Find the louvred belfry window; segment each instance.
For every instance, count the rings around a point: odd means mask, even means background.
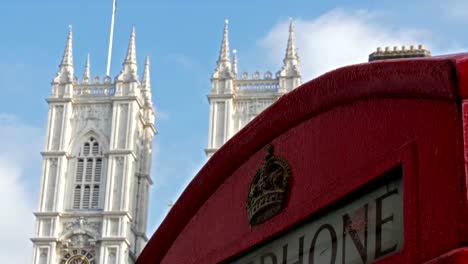
[[[77,159],[76,166],[73,189],[72,209],[95,209],[99,208],[100,188],[102,176],[102,166],[103,160],[101,147],[94,137],[90,137],[83,145],[80,151],[79,156]]]

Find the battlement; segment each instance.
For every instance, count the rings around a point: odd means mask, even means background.
[[[266,71],[263,76],[263,78],[261,78],[260,73],[259,71],[254,71],[256,72],[252,73],[250,79],[249,77],[249,73],[247,72],[243,72],[241,76],[240,80],[269,80],[274,79],[271,72],[270,71]],[[277,73],[275,77],[276,78],[277,78],[279,73]]]
[[[91,80],[86,79],[82,79],[81,84],[82,85],[87,85],[104,84],[112,84],[112,78],[111,80],[110,76],[106,76],[101,80],[99,76],[95,76],[92,80],[90,79]],[[74,82],[75,84],[78,83],[78,80],[76,76],[74,79]]]
[[[279,81],[277,79],[273,79],[269,80],[261,79],[263,80],[237,80],[236,82],[236,86],[238,86],[239,90],[274,90],[278,89],[279,85]]]
[[[75,77],[74,80],[73,93],[75,97],[98,96],[111,96],[115,94],[115,85],[109,76],[106,76],[101,80],[99,76],[95,76],[92,80],[93,81],[84,79],[79,84],[78,78]]]
[[[239,90],[257,91],[258,90],[274,90],[278,89],[279,85],[278,74],[273,78],[272,72],[267,71],[261,76],[259,71],[256,71],[250,75],[248,72],[243,72],[239,79],[236,80],[236,86],[238,86]]]
[[[380,47],[378,47],[377,50],[369,55],[369,61],[392,59],[408,58],[421,57],[430,57],[431,55],[430,51],[425,49],[423,45],[420,44],[416,49],[413,44],[407,48],[406,46],[402,46],[401,49],[397,46],[394,46],[392,51],[388,46],[384,50]]]
[[[112,84],[103,84],[97,85],[93,84],[91,85],[79,85],[74,87],[74,96],[80,96],[78,97],[85,96],[111,96],[115,94],[115,86]]]

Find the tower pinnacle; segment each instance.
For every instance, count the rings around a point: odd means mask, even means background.
[[[67,66],[73,66],[73,62],[72,45],[72,27],[70,24],[69,27],[67,41],[60,66],[60,67]]]
[[[144,69],[141,85],[142,89],[141,88],[143,98],[146,106],[151,106],[152,104],[151,86],[150,75],[150,61],[149,56],[146,56],[145,64]]]
[[[56,83],[72,83],[74,78],[73,56],[72,47],[72,28],[70,24],[69,26],[67,40],[66,45],[59,68],[59,69],[55,78],[53,82]]]
[[[88,82],[89,84],[90,74],[90,56],[88,52],[85,65],[85,69],[84,70],[82,82],[87,84]]]
[[[289,34],[284,62],[286,64],[288,60],[298,60],[298,57],[295,42],[295,37],[294,26],[292,18],[290,18],[289,29]]]
[[[150,61],[149,56],[146,56],[145,64],[144,69],[142,80],[142,85],[143,89],[148,90],[151,88],[150,77],[150,68],[149,70],[150,65]]]
[[[228,26],[229,22],[226,18],[225,23],[223,37],[221,47],[218,61],[218,65],[224,62],[230,62],[230,54],[229,45],[228,30],[229,32]]]
[[[128,47],[126,58],[124,62],[124,64],[136,64],[136,55],[135,36],[135,26],[133,26]]]
[[[228,33],[229,35],[229,30],[228,26],[229,22],[226,18],[224,28],[223,37],[220,50],[219,57],[217,61],[217,65],[214,73],[212,77],[214,78],[218,78],[222,76],[232,76],[231,67],[230,53],[229,46],[229,38]]]
[[[237,77],[238,73],[238,66],[237,51],[235,48],[233,51],[233,64],[232,68],[233,68],[232,70],[235,77]]]
[[[124,59],[123,67],[120,73],[117,77],[118,80],[123,81],[138,81],[137,70],[136,52],[135,37],[135,26],[133,26],[129,41],[128,48],[125,60]]]
[[[279,73],[280,81],[280,85],[279,92],[284,93],[290,91],[302,83],[301,78],[299,63],[299,57],[296,48],[295,39],[294,24],[292,18],[290,18],[289,27],[289,33],[285,55],[282,68]]]

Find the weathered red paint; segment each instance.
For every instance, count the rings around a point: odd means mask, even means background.
[[[468,129],[468,104],[463,101],[468,95],[468,54],[439,57],[373,62],[341,68],[326,74],[303,85],[280,99],[224,145],[207,163],[189,185],[151,239],[137,261],[138,264],[161,263],[219,263],[239,256],[265,241],[285,232],[302,222],[320,215],[332,205],[352,197],[354,192],[394,165],[403,163],[404,209],[404,246],[401,252],[378,261],[377,263],[468,263],[467,249],[461,247],[468,242],[467,190],[467,155]],[[264,223],[254,227],[249,226],[245,205],[250,183],[264,156],[263,147],[270,142],[275,146],[275,152],[288,160],[292,170],[292,179],[286,208],[281,213]]]

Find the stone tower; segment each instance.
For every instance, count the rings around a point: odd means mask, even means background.
[[[283,95],[301,84],[301,77],[299,63],[299,57],[296,49],[294,27],[292,19],[289,25],[289,35],[284,59],[282,68],[273,76],[270,71],[266,71],[262,77],[257,70],[251,76],[246,72],[238,75],[238,69],[237,51],[233,49],[233,56],[232,61],[229,47],[228,30],[228,22],[226,19],[220,52],[216,68],[211,78],[211,89],[208,99],[210,105],[209,118],[208,146],[205,150],[206,155],[209,157],[229,139],[262,111]]]
[[[52,83],[52,92],[47,100],[49,107],[45,148],[42,154],[43,158],[39,205],[36,215],[36,226],[33,238],[33,264],[78,263],[89,263],[110,264],[133,263],[147,241],[146,233],[149,188],[152,183],[150,176],[153,137],[156,132],[154,125],[155,113],[152,102],[149,68],[149,61],[147,57],[141,81],[137,73],[135,38],[135,28],[131,33],[127,54],[121,71],[113,81],[109,76],[91,78],[89,54],[81,81],[76,78],[73,64],[72,41],[72,32],[70,27],[64,53],[57,74]]]

